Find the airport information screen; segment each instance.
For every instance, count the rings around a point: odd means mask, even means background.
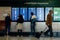
[[[37,8],[37,20],[40,21],[44,21],[44,8]]]
[[[44,21],[44,8],[42,7],[38,7],[40,8],[12,8],[12,13],[11,17],[12,15],[12,20],[17,20],[20,12],[20,14],[22,14],[25,21],[30,20],[31,14],[32,11],[36,16],[37,17],[37,21]],[[53,21],[60,21],[60,8],[55,7],[55,8],[50,7],[46,7],[45,10],[45,21],[47,18],[47,16],[49,12],[49,10],[53,10],[54,9]],[[20,11],[19,12],[19,10],[20,10]]]
[[[44,21],[44,8],[28,8],[28,20],[30,20],[31,14],[31,12],[35,13],[33,14],[36,15],[37,19],[37,21]]]
[[[19,8],[12,8],[12,20],[17,20],[19,15]]]
[[[60,21],[60,8],[54,8],[54,21]]]
[[[20,8],[20,14],[22,14],[25,21],[27,20],[27,8]]]
[[[30,20],[31,16],[31,12],[33,12],[36,16],[36,8],[28,8],[28,20]]]

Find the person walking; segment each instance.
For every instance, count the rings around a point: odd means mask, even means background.
[[[48,30],[44,33],[44,35],[48,35],[49,31],[50,33],[50,37],[54,36],[53,35],[53,34],[52,30],[53,32],[52,27],[52,22],[53,16],[52,18],[53,10],[49,10],[49,12],[47,16],[46,26],[47,25],[48,26]]]

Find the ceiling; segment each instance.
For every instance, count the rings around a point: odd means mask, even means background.
[[[0,5],[4,6],[2,5],[11,6],[16,6],[19,7],[17,6],[24,7],[28,7],[33,6],[31,7],[36,6],[36,7],[43,6],[54,6],[55,8],[55,6],[59,7],[60,5],[60,0],[4,0],[4,2],[6,2],[4,5],[0,0],[0,4],[1,2],[2,4],[1,3]],[[34,4],[36,5],[30,4],[26,5],[28,4],[23,4],[27,2],[40,2],[40,3],[44,2],[48,2],[49,4],[48,5],[44,4],[45,5],[39,4]],[[2,1],[3,1],[3,0],[2,0]]]

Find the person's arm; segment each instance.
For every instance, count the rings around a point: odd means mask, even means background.
[[[10,23],[12,21],[10,17]]]
[[[22,17],[22,19],[24,23],[24,19]]]
[[[9,15],[9,20],[11,25],[11,21],[12,21]]]
[[[46,25],[49,25],[48,20],[49,22],[49,15],[47,15]]]

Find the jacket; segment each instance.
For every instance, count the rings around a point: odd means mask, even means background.
[[[36,22],[36,16],[34,14],[31,18],[31,22],[34,23]]]
[[[23,23],[24,21],[23,17],[19,18],[18,18],[17,22],[19,23]]]
[[[6,16],[5,20],[5,24],[7,25],[11,25],[10,24],[11,21],[10,16]]]
[[[52,18],[51,14],[48,14],[47,17],[46,25],[52,26]]]

